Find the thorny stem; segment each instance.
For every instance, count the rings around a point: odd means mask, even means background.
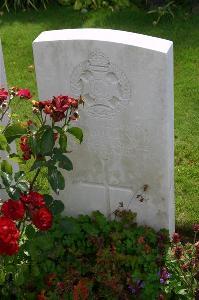
[[[2,121],[4,116],[7,112],[9,109],[9,105],[4,112],[3,112],[1,117],[0,120],[1,121]]]
[[[3,119],[3,118],[8,111],[10,107],[10,104],[12,100],[10,97],[7,108],[6,109],[2,114],[0,120],[1,122]],[[7,127],[9,124],[6,126]],[[10,123],[10,122],[9,121],[9,123]],[[4,128],[4,130],[5,130],[5,129]]]

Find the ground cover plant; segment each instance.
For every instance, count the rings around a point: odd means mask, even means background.
[[[156,233],[153,229],[145,227],[138,227],[135,222],[135,214],[129,211],[122,210],[116,212],[115,219],[111,221],[106,218],[99,212],[93,212],[91,216],[82,215],[77,218],[69,217],[62,217],[58,214],[54,214],[54,223],[51,229],[46,232],[37,232],[27,227],[24,234],[25,243],[21,246],[19,253],[16,258],[4,257],[4,267],[1,278],[0,293],[3,299],[35,299],[43,300],[52,299],[72,299],[76,300],[85,299],[147,299],[157,299],[161,291],[161,285],[162,267],[164,263],[166,250],[168,246],[168,235],[167,231],[163,230]],[[47,197],[48,201],[53,199]]]

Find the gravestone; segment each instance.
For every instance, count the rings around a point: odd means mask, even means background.
[[[2,48],[1,43],[1,39],[0,42],[0,88],[7,88],[6,76],[5,71],[3,56]]]
[[[5,69],[3,55],[3,53],[1,43],[1,39],[0,42],[0,88],[5,88],[6,90],[7,86],[6,76]],[[0,199],[4,199],[6,197],[6,193],[1,188],[0,193]],[[0,157],[2,157],[2,159],[6,159],[6,156],[4,151],[0,151]],[[6,115],[3,120],[2,124],[0,122],[0,125],[4,124],[6,124]]]
[[[70,173],[66,173],[66,190],[60,193],[60,199],[64,201],[66,206],[66,212],[72,215],[83,213],[89,213],[93,210],[99,210],[109,216],[121,205],[136,212],[138,223],[152,226],[156,229],[164,227],[173,232],[174,228],[173,145],[173,46],[171,41],[128,32],[104,29],[72,29],[44,32],[33,42],[33,49],[39,98],[45,100],[55,95],[69,95],[77,97],[81,94],[86,99],[85,107],[80,112],[80,119],[77,125],[84,129],[84,141],[82,145],[73,146],[73,150],[70,156],[74,163],[74,170]]]
[[[0,41],[0,88],[3,88],[7,89],[7,84],[5,68],[4,64],[3,53],[1,43],[1,39]],[[2,122],[0,122],[0,125],[6,125],[8,122],[8,116],[9,110],[5,115]],[[8,196],[4,190],[0,190],[0,199],[4,199],[4,200],[8,198]],[[7,160],[8,158],[5,151],[0,151],[0,157]],[[12,153],[16,153],[16,146],[14,142],[12,143],[11,144],[11,151]],[[18,167],[16,164],[12,163],[14,173],[18,171]],[[11,163],[11,161],[8,162]]]

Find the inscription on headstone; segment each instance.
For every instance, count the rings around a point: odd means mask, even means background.
[[[152,226],[157,229],[163,227],[169,228],[171,233],[174,229],[173,165],[173,61],[172,42],[165,40],[137,34],[119,31],[98,29],[78,29],[43,32],[34,42],[33,47],[37,81],[40,99],[44,99],[60,94],[68,94],[77,97],[81,94],[86,100],[85,108],[80,111],[81,118],[78,125],[84,129],[85,137],[82,145],[73,146],[71,157],[74,161],[74,172],[66,174],[67,189],[60,193],[60,198],[66,203],[66,212],[70,214],[88,213],[94,210],[99,210],[109,215],[118,207],[119,202],[123,202],[124,206],[130,208],[137,213],[138,222],[144,224]]]

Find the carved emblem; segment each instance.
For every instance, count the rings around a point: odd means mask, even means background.
[[[94,117],[112,117],[117,110],[122,106],[126,105],[129,101],[131,97],[131,91],[130,84],[126,76],[116,65],[111,62],[109,58],[104,55],[104,53],[97,49],[91,52],[88,57],[88,60],[85,61],[76,66],[73,71],[71,77],[71,91],[73,96],[77,97],[81,94],[86,100],[88,114]]]

